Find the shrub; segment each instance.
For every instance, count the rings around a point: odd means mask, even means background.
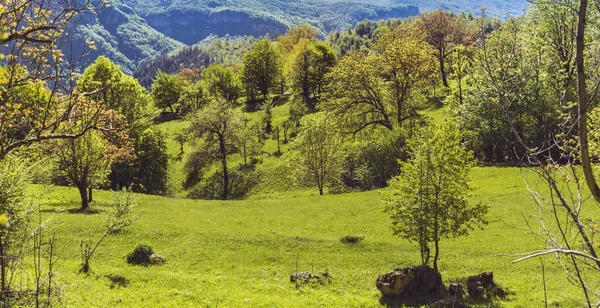
[[[364,235],[346,235],[348,236],[341,237],[340,240],[342,243],[347,244],[355,244],[359,243],[364,240]]]
[[[129,264],[140,265],[147,265],[151,263],[151,258],[154,254],[153,248],[149,245],[145,244],[139,244],[134,250],[134,251],[127,256],[127,263]]]

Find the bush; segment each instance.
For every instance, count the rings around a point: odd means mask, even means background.
[[[151,263],[150,260],[152,255],[153,257],[154,253],[154,252],[152,247],[146,244],[139,244],[134,250],[134,251],[127,256],[127,263],[129,264],[140,265],[147,265]]]
[[[355,244],[359,243],[364,240],[364,236],[362,235],[346,235],[348,236],[341,237],[340,240],[342,243],[347,244]]]

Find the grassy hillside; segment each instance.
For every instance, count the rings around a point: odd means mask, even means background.
[[[141,195],[140,218],[125,234],[111,236],[92,261],[93,274],[87,276],[77,274],[80,239],[88,237],[98,238],[102,230],[102,213],[111,196],[109,192],[99,192],[93,208],[101,210],[97,215],[64,212],[78,207],[76,189],[56,188],[44,195],[46,215],[57,213],[56,219],[62,222],[57,228],[59,249],[64,261],[60,264],[58,282],[61,286],[62,305],[72,307],[175,307],[379,307],[379,293],[375,287],[377,275],[395,268],[416,264],[419,260],[417,248],[391,235],[389,221],[381,211],[377,191],[339,195],[290,197],[284,195],[266,200],[231,201],[227,202],[182,200]],[[522,182],[522,174],[531,175],[528,171],[511,168],[476,168],[473,175],[473,185],[478,188],[474,199],[490,204],[489,225],[465,238],[441,241],[440,268],[444,282],[460,281],[471,275],[492,269],[496,282],[510,291],[507,300],[479,303],[483,307],[539,307],[544,305],[540,263],[536,260],[513,265],[514,256],[499,256],[527,252],[542,247],[540,242],[523,227],[523,218],[536,213]],[[551,256],[545,259],[549,304],[559,307],[579,307],[581,295],[568,283]],[[168,260],[164,266],[140,267],[127,265],[124,258],[138,243],[147,243]],[[332,278],[330,284],[307,286],[297,289],[289,281],[289,275],[297,269],[301,271],[328,271]],[[338,238],[350,234],[365,234],[365,241],[353,246],[342,244]]]

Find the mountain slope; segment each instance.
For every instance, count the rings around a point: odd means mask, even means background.
[[[140,16],[144,17],[150,26],[167,35],[187,44],[194,44],[212,34],[223,36],[227,34],[234,36],[243,35],[261,36],[268,33],[272,35],[283,34],[289,28],[295,25],[309,23],[319,29],[323,36],[334,30],[351,25],[366,18],[374,20],[419,15],[419,7],[392,4],[386,5],[378,5],[348,1],[307,0],[303,1],[275,0],[258,1],[254,0],[191,0],[164,0],[159,2],[154,0],[123,0],[126,4],[136,8]]]
[[[166,36],[148,25],[144,19],[138,16],[134,10],[125,5],[117,3],[96,13],[83,14],[80,21],[70,31],[74,56],[80,54],[85,41],[90,40],[95,42],[97,50],[90,55],[91,61],[100,55],[105,55],[120,66],[127,73],[131,74],[142,60],[149,58],[154,58],[184,46],[184,44]]]

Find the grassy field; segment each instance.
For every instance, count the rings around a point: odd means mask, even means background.
[[[59,250],[63,258],[58,271],[62,305],[69,307],[297,307],[317,306],[338,307],[380,307],[380,295],[374,284],[378,274],[400,267],[417,264],[420,259],[416,247],[391,235],[389,220],[381,211],[377,191],[336,195],[317,196],[314,191],[307,191],[304,196],[238,201],[197,201],[140,195],[141,205],[135,210],[142,215],[125,234],[110,236],[92,261],[90,275],[78,274],[80,240],[101,236],[103,211],[111,199],[111,192],[98,192],[94,208],[100,211],[96,214],[71,213],[65,210],[78,208],[77,190],[66,188],[54,188],[40,199],[47,201],[44,210],[47,214],[56,213],[55,220],[62,222],[55,230],[59,239]],[[465,238],[444,240],[441,244],[440,270],[445,283],[464,280],[467,276],[493,270],[496,282],[509,291],[508,299],[482,303],[481,307],[539,307],[544,305],[543,286],[539,260],[510,264],[517,257],[500,255],[523,253],[541,248],[542,244],[523,227],[523,217],[536,213],[530,198],[525,192],[521,170],[514,168],[476,168],[473,175],[473,183],[477,188],[475,199],[490,204],[489,225]],[[581,294],[567,282],[561,269],[549,257],[545,259],[549,301],[553,306],[576,307],[582,305]],[[168,260],[163,266],[143,267],[127,265],[124,258],[138,243],[147,243]],[[328,271],[332,278],[329,284],[304,286],[297,289],[288,279],[295,270],[316,272]],[[351,246],[339,242],[339,238],[351,234],[362,234],[366,237],[362,243]]]

